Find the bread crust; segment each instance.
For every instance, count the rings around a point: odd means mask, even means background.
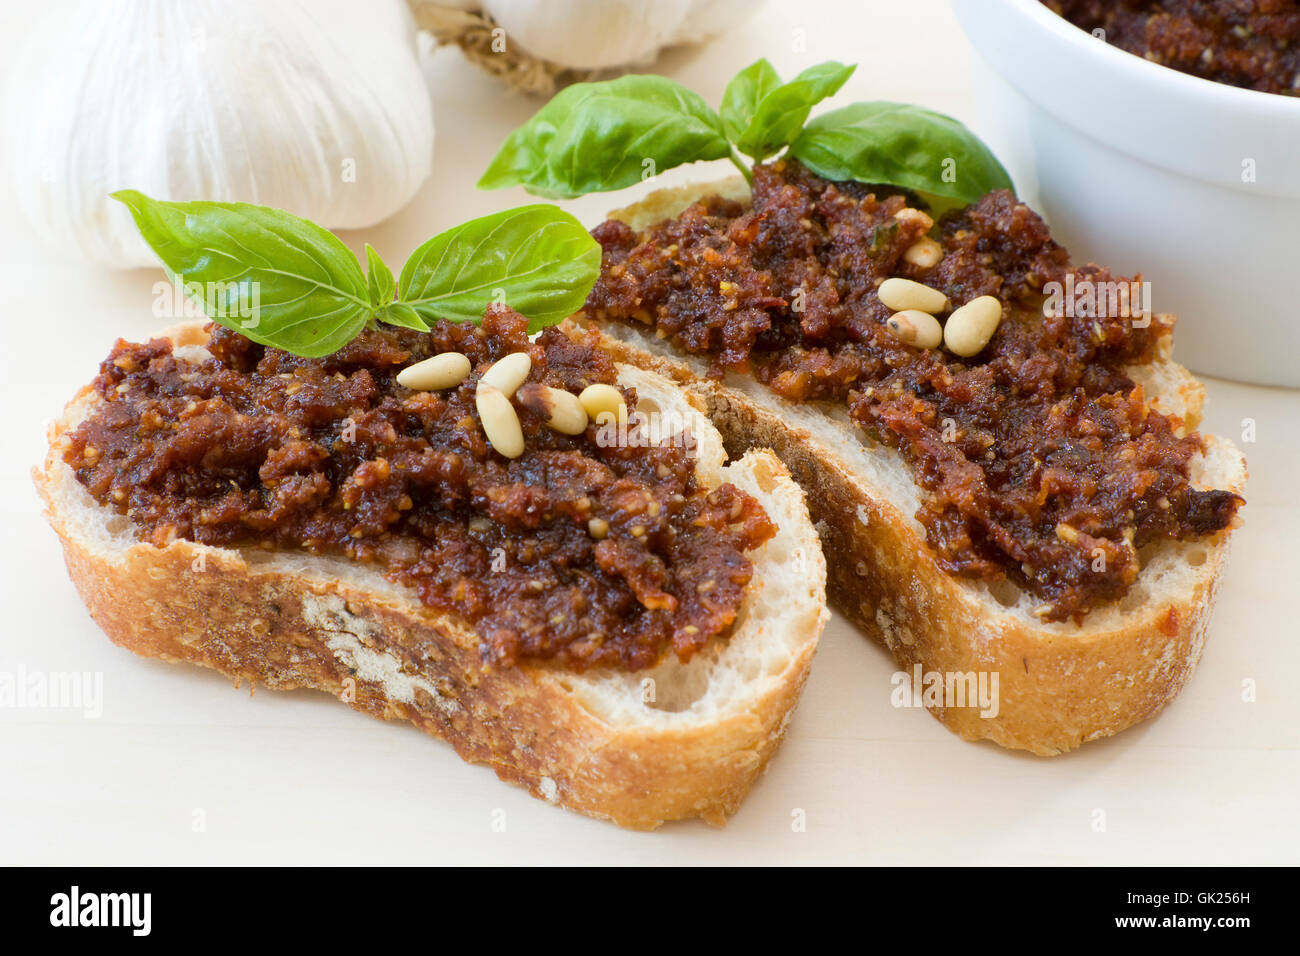
[[[543,666],[486,667],[479,658],[477,636],[459,620],[429,610],[402,587],[385,584],[376,571],[360,581],[348,562],[306,558],[288,565],[261,552],[216,548],[178,539],[161,548],[143,541],[113,550],[88,533],[67,499],[71,472],[61,458],[61,436],[80,419],[95,396],[85,388],[51,430],[51,444],[44,466],[33,474],[50,523],[61,538],[68,573],[95,621],[115,643],[143,656],[213,668],[236,682],[276,689],[311,688],[329,693],[374,718],[408,720],[428,733],[446,739],[464,760],[490,765],[500,777],[547,801],[630,828],[651,829],[668,820],[697,817],[720,826],[735,810],[776,749],[804,683],[827,612],[823,600],[809,600],[793,623],[801,638],[781,673],[747,706],[711,722],[668,721],[658,726],[619,726],[588,709],[574,689],[575,675]],[[760,488],[799,494],[778,460],[763,452],[750,466]],[[811,597],[819,595],[820,553],[810,569]],[[174,334],[175,341],[199,344],[191,328]],[[803,512],[807,542],[814,551],[817,539]]]
[[[638,330],[595,324],[618,359],[656,371],[702,397],[732,456],[750,447],[771,447],[805,490],[828,566],[828,592],[833,606],[892,653],[901,670],[958,674],[985,672],[998,674],[998,713],[989,718],[976,707],[926,707],[950,730],[968,740],[988,739],[1004,747],[1052,756],[1119,732],[1159,712],[1187,682],[1199,660],[1228,547],[1227,530],[1203,540],[1204,557],[1192,588],[1177,601],[1155,601],[1127,609],[1114,626],[1030,623],[1018,615],[996,611],[967,582],[940,569],[915,520],[890,503],[817,434],[799,425],[795,405],[758,386],[746,390],[704,377],[701,366]],[[1190,426],[1198,423],[1205,389],[1170,358],[1167,340],[1155,368],[1143,371],[1154,407],[1182,415]],[[717,188],[727,199],[745,199],[744,181],[734,177],[719,184],[701,184],[659,192],[611,215],[640,229],[671,215]],[[1210,437],[1213,447],[1234,465],[1226,476],[1232,491],[1244,490],[1245,462],[1231,443]],[[840,428],[860,442],[858,431],[845,423]],[[591,327],[581,314],[571,322]]]

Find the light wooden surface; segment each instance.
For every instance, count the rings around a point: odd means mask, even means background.
[[[59,251],[33,245],[6,189],[0,199],[0,288],[5,289],[6,346],[0,350],[0,423],[3,441],[0,672],[92,671],[103,674],[103,716],[48,709],[0,708],[0,863],[375,863],[505,862],[728,863],[1300,863],[1296,800],[1300,775],[1300,704],[1291,680],[1300,668],[1295,549],[1300,527],[1295,488],[1300,469],[1300,393],[1210,381],[1207,427],[1240,441],[1243,419],[1254,419],[1257,441],[1244,445],[1250,464],[1249,500],[1201,667],[1188,688],[1158,719],[1063,758],[1041,759],[959,741],[923,712],[890,707],[892,660],[837,618],[831,621],[785,745],[730,826],[674,825],[653,834],[627,833],[537,802],[407,726],[381,724],[314,693],[235,693],[215,674],[138,659],[110,645],[86,615],[63,569],[57,540],[43,523],[27,472],[42,455],[44,423],[94,370],[116,336],[140,338],[166,324],[151,314],[153,271],[121,273],[61,262]],[[839,101],[880,98],[920,102],[979,125],[968,87],[969,50],[945,3],[912,1],[859,3],[771,2],[762,18],[701,48],[670,54],[660,68],[717,103],[727,77],[762,54],[787,74],[829,57],[861,64]],[[450,50],[433,55],[427,68],[438,127],[435,177],[401,215],[348,242],[370,241],[393,264],[430,235],[459,221],[525,200],[523,192],[479,193],[470,187],[503,137],[537,106],[503,91]],[[636,190],[568,204],[586,222],[636,197]],[[0,7],[0,34],[20,37],[29,8],[10,2]],[[656,184],[721,173],[679,169]],[[794,30],[804,30],[806,53],[793,52]],[[1246,681],[1254,681],[1257,700],[1242,701]]]

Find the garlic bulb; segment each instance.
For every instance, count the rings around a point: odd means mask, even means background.
[[[485,14],[504,31],[505,50],[493,49],[492,53],[512,55],[512,44],[524,53],[558,67],[570,70],[600,70],[644,64],[653,59],[664,47],[699,41],[748,19],[762,3],[754,0],[554,0],[409,0],[420,22],[454,40],[456,26],[463,23],[462,32],[470,32],[476,25],[468,19],[439,14],[440,9]]]
[[[107,195],[115,189],[136,188],[158,199],[244,201],[277,206],[332,228],[363,227],[386,218],[406,203],[431,171],[434,128],[431,103],[417,56],[415,27],[401,0],[92,0],[39,25],[14,66],[8,109],[9,168],[20,208],[41,234],[91,259],[123,267],[157,264],[126,209]]]
[[[671,44],[688,44],[723,33],[750,18],[763,6],[763,0],[693,0],[691,8],[683,19]]]
[[[483,0],[483,10],[504,29],[507,43],[513,40],[529,53],[549,61],[580,69],[597,69],[642,63],[650,59],[676,36],[695,0],[657,0],[653,4],[634,0],[567,0],[544,2],[536,0]]]

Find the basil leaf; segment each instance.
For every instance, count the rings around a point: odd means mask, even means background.
[[[572,198],[593,192],[621,189],[676,166],[695,161],[725,158],[731,153],[720,117],[695,93],[664,77],[651,75],[628,75],[609,81],[575,84],[561,91],[507,139],[477,185],[487,190],[522,184],[531,193],[552,198]]]
[[[367,257],[369,301],[376,308],[382,308],[392,303],[396,288],[395,280],[391,271],[368,242],[365,247]]]
[[[426,332],[430,331],[430,326],[422,319],[417,311],[412,307],[403,303],[394,302],[380,310],[375,316],[378,321],[391,325],[412,329],[417,331]]]
[[[412,307],[422,318],[479,321],[490,302],[501,302],[530,318],[530,331],[560,321],[581,308],[600,273],[601,247],[574,217],[550,205],[530,205],[472,220],[438,235],[415,250],[405,264],[398,282],[399,303]]]
[[[857,68],[832,61],[814,66],[802,72],[793,80],[767,92],[758,103],[748,124],[734,139],[737,148],[757,161],[761,161],[788,145],[798,136],[808,118],[812,106],[837,92]]]
[[[141,233],[171,275],[202,289],[203,308],[210,319],[258,342],[308,357],[319,357],[336,351],[358,334],[372,315],[367,281],[353,253],[330,232],[308,221],[276,209],[240,203],[158,201],[131,189],[110,194],[129,208]]]
[[[733,142],[738,140],[753,118],[760,102],[771,92],[781,86],[781,80],[776,70],[768,60],[763,58],[740,71],[729,83],[725,90],[719,112],[726,135]]]
[[[815,173],[827,179],[888,184],[971,203],[992,190],[1014,187],[1008,175],[991,151],[968,129],[953,118],[912,105],[886,102],[856,103],[824,114],[810,121],[791,146],[790,153]]]

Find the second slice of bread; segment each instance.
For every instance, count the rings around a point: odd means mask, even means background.
[[[1003,746],[1051,756],[1118,732],[1159,711],[1186,683],[1200,659],[1213,602],[1228,552],[1228,531],[1196,541],[1166,543],[1148,553],[1138,580],[1121,602],[1093,610],[1081,624],[1045,622],[1032,613],[1038,602],[1009,581],[990,584],[953,576],[938,566],[916,517],[922,494],[898,452],[868,441],[841,404],[786,401],[749,376],[732,373],[720,382],[705,377],[706,359],[682,352],[642,328],[612,322],[598,324],[610,348],[623,359],[671,378],[701,398],[733,455],[753,447],[772,448],[805,489],[827,560],[829,593],[836,608],[891,651],[900,669],[942,675],[997,674],[997,714],[989,717],[980,706],[931,706],[932,714],[965,739],[989,739]],[[1181,417],[1192,428],[1199,422],[1204,388],[1172,359],[1167,338],[1157,362],[1129,370],[1155,409]],[[705,196],[718,194],[743,202],[749,198],[743,179],[737,178],[661,191],[611,215],[640,230],[672,216]],[[1229,440],[1206,435],[1206,453],[1192,461],[1192,485],[1243,492],[1246,478],[1245,459]]]

